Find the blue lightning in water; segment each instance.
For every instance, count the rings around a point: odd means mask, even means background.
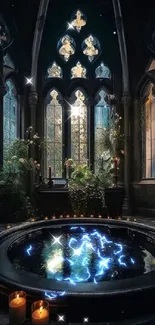
[[[60,253],[60,247],[52,248],[51,243],[46,245],[46,252],[44,256],[45,261],[49,260],[51,264],[51,269],[45,271],[49,273],[49,278],[53,278],[53,274],[55,275],[54,278],[58,281],[65,281],[72,285],[76,286],[77,283],[82,282],[86,282],[90,281],[97,285],[99,281],[101,281],[107,276],[111,278],[114,278],[118,276],[120,268],[128,268],[127,264],[129,260],[129,268],[137,262],[131,257],[126,256],[125,249],[125,245],[121,244],[109,239],[104,235],[95,229],[90,232],[85,228],[80,226],[70,227],[71,230],[75,230],[74,234],[71,233],[69,239],[67,239],[67,251],[69,252],[67,257],[64,257],[63,253],[63,249]],[[45,292],[45,296],[50,299],[54,299],[64,294],[65,293],[53,293]],[[31,257],[31,252],[33,248],[31,244],[26,250],[27,254]],[[66,266],[68,270],[66,276],[63,275],[63,266],[67,262]]]
[[[26,249],[27,254],[30,256],[31,256],[32,246],[30,244],[29,248]]]
[[[45,292],[45,297],[47,297],[49,299],[55,299],[59,297],[64,296],[66,293],[66,291],[63,291],[63,292],[52,294],[54,293],[51,293]]]

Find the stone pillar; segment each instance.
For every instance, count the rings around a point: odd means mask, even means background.
[[[124,110],[124,184],[126,193],[129,203],[128,205],[130,206],[130,202],[131,198],[130,193],[131,173],[131,169],[133,169],[133,166],[131,166],[131,133],[130,135],[131,130],[129,114],[129,110],[131,105],[131,97],[129,93],[125,92],[124,91],[122,98],[122,102]]]
[[[6,93],[5,84],[4,86],[3,77],[3,54],[1,48],[0,51],[0,168],[2,167],[3,163],[3,97]]]

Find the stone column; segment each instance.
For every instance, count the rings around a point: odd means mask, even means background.
[[[133,169],[133,166],[131,166],[131,133],[130,135],[131,129],[129,114],[129,110],[131,105],[131,97],[129,93],[125,92],[124,91],[122,98],[122,102],[124,110],[124,184],[127,197],[129,202],[128,207],[130,206],[130,191],[131,173],[131,169]]]
[[[32,83],[29,96],[29,103],[31,112],[30,115],[30,123],[33,129],[33,133],[36,132],[36,108],[38,101],[37,85],[38,67],[38,61],[40,50],[41,43],[42,39],[42,36],[44,28],[49,0],[40,0],[40,2],[37,19],[35,29],[33,43],[32,52],[32,56],[31,73]],[[30,178],[30,195],[32,196],[34,180],[34,174],[32,171]],[[30,149],[30,158],[34,159],[35,157],[35,152],[33,144]]]
[[[130,195],[130,142],[130,127],[129,110],[131,102],[130,92],[129,85],[129,77],[128,64],[127,53],[125,36],[124,29],[123,21],[122,17],[120,1],[118,0],[112,0],[115,17],[119,46],[121,60],[122,68],[122,87],[123,91],[122,98],[122,102],[124,110],[124,144],[125,148],[124,165],[124,184],[128,201],[128,209],[130,212],[130,202],[131,204]]]
[[[1,48],[0,51],[0,168],[2,167],[3,163],[3,97],[6,93],[5,84],[4,86],[3,77],[3,54]]]

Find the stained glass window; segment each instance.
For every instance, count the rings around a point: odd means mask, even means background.
[[[58,43],[58,51],[61,56],[64,60],[65,61],[67,62],[70,58],[73,54],[74,56],[75,50],[75,43],[73,39],[73,38],[68,35],[66,35],[62,37]]]
[[[149,95],[145,104],[144,118],[145,122],[145,130],[142,131],[145,132],[145,142],[144,140],[145,145],[144,149],[145,161],[144,166],[145,164],[144,177],[145,178],[155,178],[155,87],[152,83],[148,85],[149,89]]]
[[[52,173],[52,177],[55,178],[61,178],[62,176],[62,113],[61,96],[59,92],[57,90],[53,89],[47,94],[45,112],[44,134],[45,137],[47,137],[47,143],[45,162],[45,172],[47,177],[48,175],[48,169],[50,165],[51,167]]]
[[[47,71],[48,75],[47,73],[47,78],[63,78],[62,68],[59,66],[58,66],[56,62],[55,63],[55,60],[51,66],[50,65]]]
[[[82,46],[83,54],[87,56],[89,61],[92,62],[94,61],[95,57],[97,57],[99,55],[100,51],[100,44],[96,37],[95,37],[91,35],[89,35],[83,42]]]
[[[16,88],[12,80],[10,79],[9,78],[6,82],[6,91],[7,91],[3,99],[3,117],[4,121],[3,132],[3,153],[5,159],[5,154],[8,147],[17,136],[17,106],[18,108],[17,93]]]
[[[77,89],[74,93],[73,95],[74,99],[73,103],[71,106],[71,110],[70,114],[71,118],[71,158],[77,163],[86,163],[87,161],[87,111],[86,98],[83,92],[79,89]]]
[[[83,67],[79,61],[78,61],[76,65],[77,66],[74,66],[71,70],[71,79],[78,78],[85,78],[85,79],[87,78],[86,73],[87,75],[87,71],[86,68]]]
[[[104,89],[103,89],[98,92],[96,100],[97,100],[97,104],[95,105],[94,112],[94,137],[95,135],[94,144],[94,150],[95,170],[96,174],[99,170],[101,163],[100,159],[104,157],[102,156],[106,156],[105,147],[105,137],[107,133],[107,129],[110,128],[111,116],[111,110],[110,106],[106,103],[105,98],[107,94]]]
[[[95,73],[96,78],[100,78],[100,79],[104,78],[111,79],[111,73],[108,67],[107,67],[102,61],[101,64],[96,68]]]
[[[74,28],[79,32],[82,30],[80,29],[86,25],[86,16],[80,11],[82,10],[78,10],[73,14],[71,23],[69,23],[70,28],[67,29],[73,28],[74,30]]]

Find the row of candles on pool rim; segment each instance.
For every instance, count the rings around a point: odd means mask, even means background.
[[[17,291],[12,293],[11,293],[9,297],[9,314],[10,324],[13,325],[21,325],[25,322],[26,318],[26,293],[23,291]],[[49,304],[47,301],[43,300],[38,300],[33,303],[31,307],[31,323],[34,325],[48,325],[49,323]]]

